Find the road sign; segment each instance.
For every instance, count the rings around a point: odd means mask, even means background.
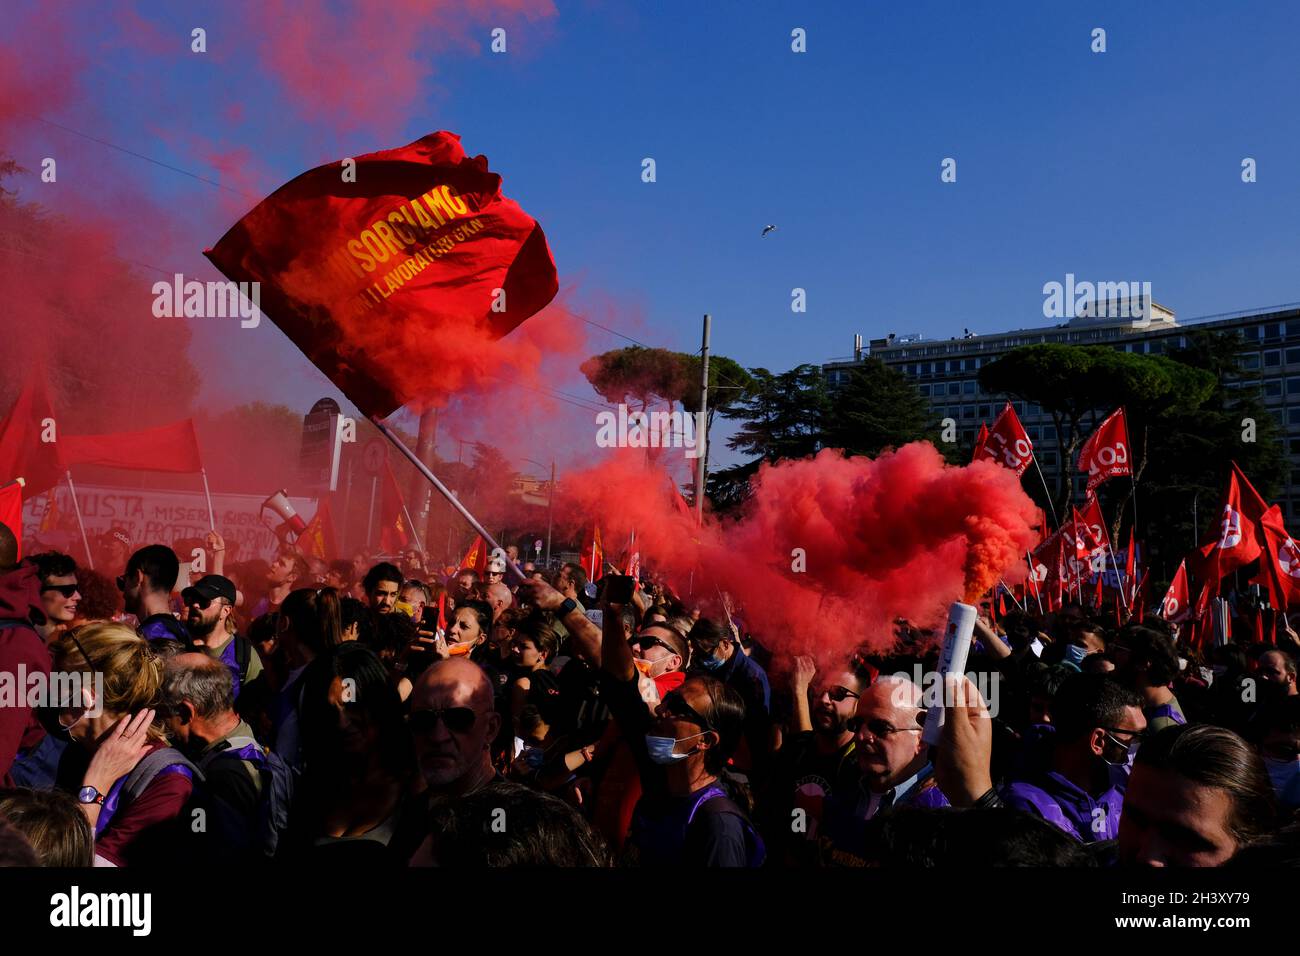
[[[363,450],[362,462],[367,475],[377,476],[381,473],[387,456],[385,443],[383,439],[376,438],[369,440]]]

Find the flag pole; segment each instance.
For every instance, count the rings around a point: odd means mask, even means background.
[[[1038,605],[1040,615],[1044,613],[1041,598],[1041,592],[1036,579],[1031,554],[1028,550],[1026,553],[1027,563],[1030,574],[1029,580],[1033,581],[1035,597]]]
[[[212,498],[205,468],[201,468],[200,471],[202,478],[209,516],[210,522],[210,529],[215,532],[215,518]]]
[[[78,523],[90,570],[94,570],[93,559],[82,515],[72,479],[70,468],[65,473]]]
[[[422,555],[425,550],[415,526],[403,497],[401,499],[403,512],[411,529],[411,534]]]
[[[1017,608],[1019,610],[1023,613],[1025,609],[1016,598],[1013,592],[1006,584],[1003,578],[999,577],[999,584],[1002,588],[1004,592],[1008,594]]]
[[[1060,522],[1055,511],[1053,496],[1049,490],[1044,475],[1038,462],[1036,453],[1031,455],[1036,470],[1040,477],[1049,506],[1055,526],[1060,528]]]
[[[504,551],[496,540],[449,490],[446,486],[382,419],[373,415],[370,420],[397,449],[434,487],[488,544],[492,548]],[[517,564],[507,558],[507,567],[516,575],[521,583],[527,578]]]

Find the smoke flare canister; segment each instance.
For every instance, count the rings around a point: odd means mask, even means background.
[[[955,602],[951,605],[938,667],[938,700],[929,706],[923,732],[923,742],[932,746],[938,743],[945,716],[946,676],[951,675],[964,675],[972,637],[978,611],[974,606],[959,602]]]

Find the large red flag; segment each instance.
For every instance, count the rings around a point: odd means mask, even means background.
[[[1088,554],[1092,571],[1098,573],[1105,572],[1107,555],[1112,551],[1099,501],[1094,497],[1089,497],[1082,512],[1076,511],[1076,519],[1082,531],[1082,535]]]
[[[1121,407],[1107,417],[1084,444],[1078,459],[1078,469],[1088,474],[1086,490],[1090,495],[1097,486],[1112,477],[1132,475],[1132,461],[1124,411]]]
[[[1190,596],[1186,565],[1186,561],[1182,561],[1162,601],[1160,615],[1165,621],[1178,622],[1186,620],[1190,612]]]
[[[191,418],[165,425],[136,431],[89,435],[60,436],[59,443],[61,457],[65,464],[92,464],[122,469],[185,473],[199,472],[202,468],[197,440]]]
[[[977,447],[974,460],[986,459],[994,461],[1012,470],[1019,476],[1029,467],[1033,457],[1033,445],[1009,401],[988,431],[986,441]]]
[[[410,539],[401,492],[390,465],[385,459],[385,472],[381,497],[380,548],[385,551],[392,552],[406,547]]]
[[[237,222],[206,255],[230,280],[259,283],[261,310],[368,416],[384,417],[403,404],[427,395],[427,369],[411,369],[410,344],[415,341],[464,341],[470,336],[501,337],[547,305],[559,290],[556,268],[540,225],[502,192],[501,176],[489,171],[486,156],[467,157],[457,135],[441,130],[406,146],[319,166],[286,183]]]
[[[330,561],[337,557],[337,549],[336,538],[328,503],[322,499],[315,515],[295,542],[304,555]]]
[[[1218,540],[1201,549],[1203,560],[1198,577],[1211,583],[1212,590],[1217,593],[1219,579],[1256,560],[1262,553],[1263,532],[1260,524],[1269,507],[1234,462],[1225,494]]]
[[[60,458],[62,436],[52,426],[56,425],[49,401],[43,371],[34,368],[29,374],[13,406],[0,424],[0,480],[5,482],[21,477],[27,482],[20,491],[24,500],[45,492],[58,482],[64,471]]]
[[[581,565],[586,574],[589,581],[599,580],[603,575],[604,558],[599,527],[593,525],[593,535],[584,548],[581,558]]]
[[[17,541],[18,549],[17,557],[21,559],[23,487],[16,479],[0,486],[0,523],[6,526],[14,535]]]

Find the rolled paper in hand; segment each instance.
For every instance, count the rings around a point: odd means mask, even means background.
[[[963,677],[978,611],[974,606],[955,601],[951,606],[938,668],[938,699],[928,708],[923,734],[924,743],[934,746],[938,743],[945,716],[945,704],[947,692],[946,678],[949,674]]]

